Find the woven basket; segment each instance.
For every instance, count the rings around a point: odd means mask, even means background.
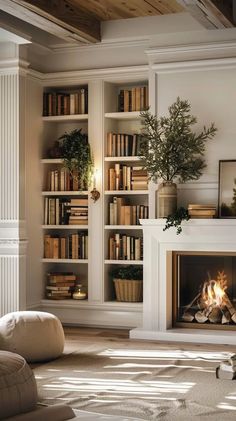
[[[113,279],[114,284],[115,288],[116,297],[117,301],[130,302],[142,302],[143,298],[143,281],[141,280],[137,280],[117,279]]]

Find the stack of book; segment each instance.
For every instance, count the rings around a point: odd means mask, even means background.
[[[47,234],[44,237],[44,257],[48,259],[88,259],[88,237],[87,233],[80,232],[78,233],[73,233],[66,237],[53,237]]]
[[[68,224],[71,225],[88,225],[88,199],[86,198],[72,198],[69,205],[67,205],[67,207],[66,211],[69,216],[68,220]]]
[[[131,182],[132,190],[147,190],[148,188],[148,175],[147,170],[143,169],[142,166],[136,166],[132,168],[131,178]]]
[[[128,205],[125,199],[120,197],[113,197],[113,201],[109,205],[109,225],[139,225],[139,219],[148,219],[148,206],[142,205]]]
[[[139,152],[142,136],[139,134],[132,134],[134,135],[109,132],[108,134],[107,132],[107,156],[110,157],[133,156],[137,156]]]
[[[216,377],[220,379],[227,379],[232,380],[236,378],[236,355],[231,356],[228,360],[221,362],[219,366],[216,369]]]
[[[86,114],[88,111],[88,92],[87,87],[83,87],[74,92],[69,93],[61,92],[48,92],[44,93],[43,100],[43,115],[46,116],[67,115],[80,114]]]
[[[114,235],[110,236],[109,241],[109,260],[142,260],[143,256],[143,239],[140,237],[128,236],[124,234],[116,233]]]
[[[70,272],[68,273],[48,273],[47,276],[46,294],[46,298],[58,300],[63,299],[68,299],[72,298],[72,294],[74,290],[76,281],[76,275]]]
[[[148,175],[146,170],[144,170],[142,166],[133,166],[133,167],[122,164],[116,163],[113,168],[109,168],[108,173],[108,190],[112,191],[113,190],[148,190]]]
[[[188,213],[191,218],[196,218],[200,219],[207,218],[213,218],[216,214],[216,206],[214,205],[208,204],[210,205],[196,204],[189,204],[188,209]]]
[[[139,111],[146,110],[148,107],[148,86],[136,86],[138,87],[133,87],[130,89],[121,89],[119,94],[118,97],[118,111],[122,112]]]
[[[57,198],[45,197],[44,202],[44,225],[88,225],[88,198],[72,198],[71,199],[65,198]]]

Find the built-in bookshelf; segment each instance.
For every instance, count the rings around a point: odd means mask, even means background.
[[[143,170],[142,163],[138,157],[141,141],[140,129],[141,125],[140,111],[148,107],[148,85],[146,81],[129,81],[125,83],[119,80],[114,82],[105,82],[104,88],[104,212],[104,302],[115,302],[115,293],[111,275],[114,265],[143,265],[143,243],[142,232],[139,222],[139,218],[148,218],[149,211],[148,174]],[[131,307],[138,303],[130,303]]]
[[[63,307],[64,300],[74,302],[78,307],[80,303],[72,299],[73,286],[60,286],[60,279],[66,281],[73,278],[74,284],[81,283],[88,289],[88,265],[89,259],[88,232],[89,218],[88,191],[81,191],[76,175],[71,173],[66,169],[60,156],[52,156],[53,147],[56,140],[65,133],[80,128],[88,135],[88,85],[77,86],[45,87],[43,94],[43,142],[41,163],[42,167],[42,228],[43,254],[42,258],[44,285],[43,300],[54,303],[55,299]],[[47,283],[48,278],[54,276],[58,283],[55,288]]]

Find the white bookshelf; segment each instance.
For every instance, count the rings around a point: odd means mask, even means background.
[[[86,191],[42,191],[42,196],[88,196],[88,192]]]
[[[49,229],[58,230],[58,229],[65,230],[86,230],[88,229],[88,225],[42,225],[42,229],[45,230],[51,230]]]
[[[130,265],[143,265],[143,260],[115,260],[109,259],[109,238],[116,234],[131,236],[138,238],[142,237],[142,226],[138,225],[109,225],[109,205],[113,200],[114,197],[123,197],[125,204],[136,205],[142,204],[147,206],[149,203],[149,190],[109,190],[108,182],[108,178],[109,169],[114,167],[116,163],[132,166],[137,165],[142,166],[139,156],[108,156],[107,133],[119,134],[126,134],[131,135],[139,133],[141,128],[141,120],[140,111],[135,111],[123,112],[117,110],[118,96],[120,89],[130,89],[135,86],[145,84],[145,80],[130,77],[128,80],[120,80],[120,79],[104,82],[104,146],[103,168],[104,178],[104,299],[106,303],[112,303],[114,307],[118,304],[115,298],[115,292],[112,280],[111,273],[114,267],[119,267]],[[131,308],[136,307],[142,308],[142,303],[131,303],[124,303]]]
[[[42,261],[44,263],[53,263],[70,264],[78,263],[82,264],[86,264],[88,263],[88,259],[57,259],[43,258]]]

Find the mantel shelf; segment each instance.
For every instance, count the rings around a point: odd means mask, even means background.
[[[72,115],[68,115],[50,116],[43,116],[42,119],[43,121],[48,122],[63,122],[82,121],[87,121],[88,119],[88,114],[76,114]]]
[[[105,117],[108,118],[118,120],[135,120],[140,119],[140,111],[133,111],[131,112],[117,112],[105,113]]]

